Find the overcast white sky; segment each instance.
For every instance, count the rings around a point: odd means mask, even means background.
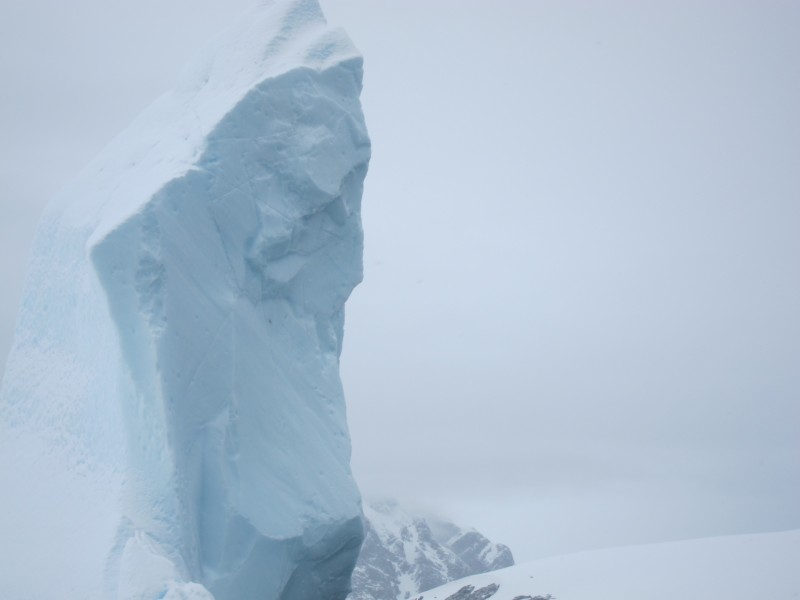
[[[365,55],[364,107],[373,142],[373,158],[364,197],[365,280],[348,305],[343,371],[354,447],[353,469],[365,493],[393,495],[471,525],[510,545],[519,558],[616,544],[800,527],[800,109],[800,3],[793,1],[644,2],[521,0],[320,0],[331,22],[344,26]],[[155,97],[171,86],[178,69],[208,37],[255,0],[1,0],[0,22],[0,357],[7,354],[34,224],[44,202]]]

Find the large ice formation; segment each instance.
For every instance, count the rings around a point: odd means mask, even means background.
[[[345,597],[362,537],[359,496],[349,469],[350,448],[338,364],[343,332],[343,303],[361,277],[362,237],[359,200],[371,150],[359,103],[362,59],[343,32],[327,26],[316,0],[264,1],[221,37],[185,72],[176,88],[151,106],[48,205],[37,235],[26,292],[0,399],[0,597],[6,600],[213,598],[220,600],[332,600]]]

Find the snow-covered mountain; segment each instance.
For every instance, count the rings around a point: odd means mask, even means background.
[[[401,600],[453,580],[514,565],[513,557],[508,547],[494,543],[475,530],[462,528],[452,523],[434,517],[424,517],[410,513],[393,501],[381,501],[364,506],[365,539],[352,580],[352,592],[348,600]]]
[[[531,561],[498,571],[474,576],[450,583],[416,596],[416,600],[591,600],[788,600],[800,598],[800,529],[786,532],[729,536],[650,545],[597,550]]]

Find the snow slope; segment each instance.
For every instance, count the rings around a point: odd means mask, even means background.
[[[452,523],[431,517],[425,517],[409,512],[392,500],[364,504],[365,539],[353,575],[351,600],[403,600],[417,593],[456,579],[513,565],[513,557],[508,547],[494,543],[474,529],[464,529]]]
[[[485,600],[529,600],[538,596],[545,598],[549,595],[560,600],[750,600],[756,599],[785,600],[800,598],[800,530],[784,532],[720,537],[642,546],[614,548],[540,559],[498,571],[470,577],[445,585],[420,595],[425,600]],[[495,593],[491,594],[494,585],[499,586]]]
[[[177,86],[149,108],[49,204],[38,229],[26,291],[0,397],[0,599],[9,600],[204,598],[308,600],[344,598],[362,537],[360,498],[349,469],[350,445],[338,367],[343,331],[343,303],[362,276],[361,192],[371,150],[360,107],[361,58],[343,32],[328,28],[316,0],[265,0],[219,38],[186,70]]]

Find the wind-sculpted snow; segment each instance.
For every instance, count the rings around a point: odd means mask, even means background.
[[[349,470],[350,450],[338,364],[343,332],[343,304],[361,277],[362,236],[359,205],[371,147],[360,110],[361,59],[343,32],[328,28],[315,0],[264,3],[223,36],[183,75],[178,86],[152,106],[47,207],[35,243],[28,285],[4,382],[0,410],[0,486],[5,497],[0,519],[0,598],[42,598],[332,600],[345,597],[362,536],[358,493]]]

